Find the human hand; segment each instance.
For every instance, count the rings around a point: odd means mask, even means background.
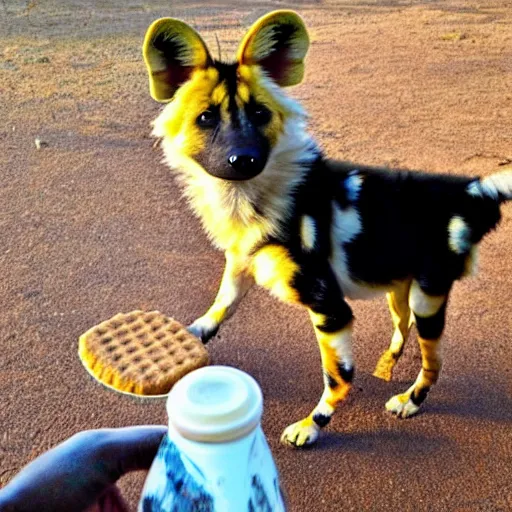
[[[29,464],[0,491],[0,512],[128,512],[129,508],[114,483],[125,473],[150,467],[163,437],[167,430],[166,426],[137,426],[124,428],[91,430],[80,432],[42,455]]]

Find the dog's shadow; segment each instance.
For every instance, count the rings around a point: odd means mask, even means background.
[[[432,388],[426,401],[422,406],[419,415],[432,414],[491,421],[502,423],[509,423],[512,416],[512,399],[506,382],[497,375],[491,380],[469,375],[442,375],[438,383]],[[362,377],[365,398],[372,401],[372,396],[383,403],[395,394],[402,393],[413,383],[414,379],[409,380],[402,379],[385,382],[368,374]]]
[[[507,383],[497,376],[492,380],[484,380],[468,375],[446,375],[430,392],[417,417],[427,419],[429,415],[472,419],[501,423],[509,423],[512,416],[512,399],[507,389]],[[385,412],[385,403],[393,396],[403,392],[415,381],[402,378],[386,382],[366,372],[359,372],[357,376],[350,394],[346,402],[340,405],[335,417],[342,417],[352,411],[363,414],[368,411],[373,415],[378,412],[391,417],[390,413]],[[297,379],[295,388],[289,387],[290,375],[281,379],[274,374],[273,381],[288,382],[285,386],[266,386],[266,396],[270,399],[286,405],[286,409],[295,410],[295,415],[300,416],[307,402],[312,408],[320,396],[322,387],[314,379],[315,385],[303,385],[301,379]],[[415,421],[415,417],[405,420],[396,419],[396,421]]]
[[[414,461],[440,453],[454,452],[458,451],[457,442],[453,437],[453,427],[459,428],[461,423],[468,419],[501,424],[509,424],[512,410],[512,400],[508,397],[503,383],[486,381],[473,383],[470,395],[465,383],[469,377],[451,379],[447,378],[437,393],[433,393],[416,416],[408,419],[399,419],[384,410],[384,404],[392,395],[405,391],[411,382],[394,381],[385,382],[368,373],[359,375],[350,398],[340,406],[331,423],[322,433],[317,442],[309,449],[322,452],[373,454],[395,460],[406,459]],[[304,401],[279,393],[279,398],[270,391],[270,395],[283,406],[284,414],[299,418],[307,414]],[[450,421],[450,417],[453,423],[446,435],[435,426],[441,422]]]
[[[342,451],[346,453],[362,453],[373,454],[378,452],[379,456],[384,456],[398,459],[409,458],[421,458],[436,453],[455,449],[455,442],[447,437],[438,434],[434,437],[422,433],[399,430],[378,429],[380,430],[352,432],[328,431],[323,432],[318,441],[312,448],[317,451]]]

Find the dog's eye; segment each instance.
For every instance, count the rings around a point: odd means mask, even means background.
[[[208,109],[203,112],[197,117],[196,122],[200,127],[205,128],[212,128],[216,126],[218,122],[218,114],[211,109]]]
[[[272,115],[270,110],[263,105],[260,104],[252,106],[249,111],[249,116],[255,125],[262,126],[267,124],[270,120]]]

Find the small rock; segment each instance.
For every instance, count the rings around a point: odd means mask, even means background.
[[[48,145],[48,143],[38,138],[36,138],[34,142],[37,149],[39,150],[43,147],[49,146]]]

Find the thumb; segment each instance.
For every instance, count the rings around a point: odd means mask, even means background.
[[[104,442],[102,452],[102,459],[109,471],[111,483],[113,483],[127,472],[145,469],[149,469],[155,457],[162,439],[167,432],[167,426],[137,426],[135,427],[129,427],[113,429],[104,429]]]

